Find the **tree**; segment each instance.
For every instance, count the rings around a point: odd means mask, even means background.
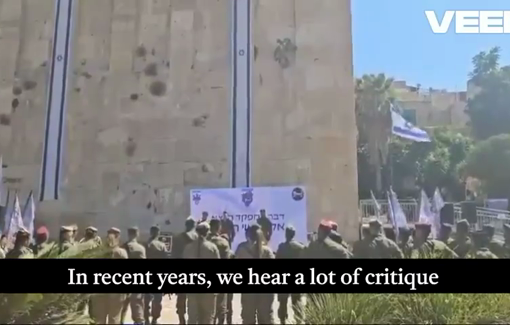
[[[510,67],[507,66],[499,68],[500,49],[496,47],[487,52],[481,52],[472,59],[473,69],[470,75],[470,82],[477,87],[476,95],[468,101],[466,112],[470,118],[473,135],[478,139],[484,140],[494,135],[506,133],[510,133]]]
[[[498,198],[506,198],[510,197],[510,187],[507,185],[510,184],[510,135],[506,134],[494,136],[477,144],[469,154],[466,159],[466,163],[463,169],[464,176],[470,176],[479,179],[483,184],[488,196]]]
[[[376,189],[379,193],[382,189],[382,166],[386,163],[386,159],[388,154],[388,145],[391,135],[391,118],[390,109],[391,87],[393,82],[393,78],[388,78],[382,73],[378,75],[365,75],[360,79],[356,79],[356,100],[357,122],[359,134],[358,143],[368,152],[369,164],[374,168],[376,177]]]

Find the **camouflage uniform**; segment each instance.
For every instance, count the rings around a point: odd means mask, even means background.
[[[98,230],[94,227],[90,226],[86,228],[85,233],[85,237],[80,240],[79,243],[80,250],[87,250],[96,248],[101,246],[102,242],[101,238],[97,235]]]
[[[393,226],[388,225],[384,225],[383,228],[383,232],[385,237],[390,240],[396,243],[397,241],[395,230]]]
[[[194,229],[195,225],[195,221],[190,217],[186,221],[186,231],[176,236],[172,243],[172,249],[171,256],[176,259],[183,258],[183,253],[186,246],[196,240],[198,236],[197,235]],[[179,319],[179,324],[186,324],[186,319],[185,319],[187,303],[187,295],[183,293],[178,293],[176,301],[176,308]]]
[[[43,253],[47,252],[52,246],[47,241],[49,236],[49,232],[47,228],[43,226],[37,229],[35,235],[34,243],[29,246],[33,253],[36,257],[41,255]]]
[[[128,235],[130,236],[130,240],[125,243],[122,248],[126,250],[129,259],[146,259],[146,251],[144,246],[138,243],[137,239],[139,231],[138,227],[132,227],[128,229]],[[135,324],[144,324],[144,298],[143,294],[139,293],[132,293],[129,297],[129,304],[131,311],[131,317]]]
[[[301,258],[305,248],[303,244],[293,239],[295,234],[295,229],[289,225],[286,230],[286,237],[287,241],[279,245],[276,255],[276,259],[296,259]],[[294,293],[292,294],[278,294],[279,307],[278,310],[278,315],[281,324],[285,324],[288,316],[287,306],[289,295],[291,298],[292,306],[293,308],[295,321],[299,322],[302,318],[301,312],[302,294],[298,293]]]
[[[214,324],[215,319],[216,299],[216,294],[206,293],[208,294],[189,294],[189,303],[188,324]],[[188,245],[184,248],[183,258],[192,259],[220,259],[220,254],[216,245],[206,239],[206,237],[209,227],[207,223],[203,222],[197,226],[197,231],[200,235],[199,238]]]
[[[472,243],[469,237],[469,224],[467,220],[463,219],[458,221],[456,227],[456,232],[454,240],[447,246],[457,254],[459,258],[464,258],[471,252],[472,248]]]
[[[358,253],[365,258],[403,258],[402,252],[396,243],[389,239],[383,236],[381,229],[382,225],[380,221],[374,218],[369,223],[370,230],[371,234],[371,238],[364,247],[364,251]]]
[[[444,243],[448,246],[450,246],[453,242],[454,241],[451,237],[452,230],[453,226],[451,224],[443,223],[441,226],[438,237],[438,240],[442,241]]]
[[[457,254],[453,251],[441,241],[436,240],[428,239],[428,237],[431,231],[431,224],[419,223],[415,225],[416,230],[412,248],[410,256],[412,258],[417,258],[421,259],[426,258],[458,258]]]
[[[399,228],[399,240],[398,245],[403,254],[405,258],[410,258],[411,253],[413,244],[412,239],[412,235],[414,231],[414,228]]]
[[[493,253],[497,256],[501,255],[503,254],[504,246],[504,242],[495,238],[494,239],[495,229],[493,225],[485,225],[484,224],[483,229],[487,235],[489,240],[488,246],[487,248]]]
[[[91,302],[92,308],[91,317],[96,324],[121,324],[122,309],[124,301],[126,300],[126,294],[96,294],[91,297]],[[115,245],[112,249],[109,257],[113,259],[128,259],[128,255],[125,249]],[[120,230],[117,228],[112,228],[107,232],[110,234],[114,234],[120,237]]]
[[[5,257],[7,259],[15,259],[34,258],[32,250],[27,247],[30,236],[29,232],[23,228],[17,232],[16,237],[14,248],[8,252]]]
[[[151,323],[150,317],[152,317],[152,324],[157,324],[158,319],[161,317],[163,293],[154,293],[152,294],[145,294],[144,301],[145,308],[144,311],[144,316],[146,324]],[[151,239],[147,242],[146,247],[146,253],[148,259],[167,259],[167,249],[164,243],[158,240],[159,232],[160,230],[158,226],[152,226],[150,232],[151,230]]]
[[[352,249],[353,258],[365,258],[364,254],[366,251],[366,247],[371,240],[371,235],[368,227],[362,225],[361,230],[361,238],[353,244]]]
[[[59,255],[74,247],[74,243],[71,238],[65,238],[61,237],[59,244]],[[69,226],[62,226],[60,230],[60,232],[61,236],[64,236],[65,234],[73,236],[72,235],[74,231],[75,231],[73,227]]]
[[[332,229],[330,222],[326,221],[322,221],[318,229],[318,237],[316,241],[311,242],[307,248],[304,252],[304,257],[309,258],[320,258],[324,259],[345,258],[351,258],[352,256],[349,250],[335,242],[329,237]]]
[[[273,324],[274,320],[272,307],[274,299],[274,294],[270,293],[266,294],[245,294],[243,293],[241,297],[242,310],[241,315],[243,320],[243,324]],[[249,243],[238,246],[235,254],[236,258],[243,259],[274,259],[275,256],[270,248],[264,244],[261,247],[261,251],[257,254],[255,245],[254,247]],[[256,225],[249,227],[255,229],[261,229]],[[265,235],[267,237],[267,231]]]
[[[470,254],[472,258],[479,259],[499,259],[496,255],[489,250],[490,236],[486,231],[482,230],[483,231],[477,231],[471,234],[474,247],[474,253]]]

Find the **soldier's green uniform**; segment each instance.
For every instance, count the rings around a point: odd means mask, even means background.
[[[280,244],[277,251],[276,256],[277,259],[297,259],[302,257],[305,247],[302,243],[294,240],[295,230],[292,226],[288,226],[285,233],[286,241]],[[294,293],[292,294],[278,294],[279,307],[278,310],[278,315],[281,324],[285,325],[288,315],[287,306],[289,297],[290,295],[294,314],[294,319],[297,323],[302,319],[301,310],[302,298],[302,294],[298,293]]]
[[[371,240],[371,236],[370,231],[368,226],[363,225],[361,228],[361,234],[362,238],[361,238],[353,244],[352,249],[353,258],[365,258],[364,254],[366,251],[366,247]]]
[[[395,230],[393,226],[388,225],[384,225],[383,227],[383,231],[384,235],[387,239],[389,239],[395,243],[397,243],[397,240]]]
[[[216,299],[216,294],[206,293],[208,294],[189,294],[189,303],[188,324],[214,324],[215,319]],[[195,228],[199,238],[185,247],[183,255],[183,258],[202,259],[220,259],[220,254],[218,249],[215,244],[207,240],[207,236],[209,231],[209,226],[206,222],[202,222]]]
[[[336,222],[332,221],[330,221],[332,230],[329,236],[332,240],[339,244],[343,246],[344,248],[349,249],[349,245],[344,241],[342,236],[341,235],[338,230],[338,225]]]
[[[34,243],[30,244],[30,248],[32,251],[35,257],[39,256],[44,253],[50,250],[52,246],[48,242],[49,232],[47,228],[43,226],[37,229],[35,234]]]
[[[80,240],[79,243],[80,250],[87,250],[96,248],[101,246],[102,242],[101,238],[97,235],[98,229],[92,226],[90,226],[85,229],[85,237]]]
[[[242,308],[241,315],[243,320],[243,324],[274,324],[272,305],[273,305],[274,297],[274,293],[269,293],[267,294],[242,294],[241,300]],[[238,247],[235,254],[236,258],[243,259],[274,259],[275,257],[272,251],[265,243],[265,237],[259,225],[256,224],[249,227],[248,230],[249,243]]]
[[[230,247],[229,242],[225,238],[220,235],[221,229],[221,224],[220,220],[216,219],[212,219],[209,224],[210,226],[210,233],[208,237],[208,240],[215,244],[218,249],[221,259],[230,259]],[[217,324],[224,324],[226,320],[227,314],[227,294],[221,293],[216,295],[216,314],[215,318]]]
[[[145,294],[144,301],[145,307],[144,312],[144,316],[146,325],[151,324],[158,324],[158,319],[161,317],[163,293],[153,293],[151,294]],[[158,240],[160,234],[160,230],[159,226],[152,226],[150,230],[150,238],[146,245],[146,254],[148,259],[167,259],[167,250],[166,245],[162,242]]]
[[[454,241],[451,237],[453,226],[450,224],[446,223],[442,223],[440,229],[439,234],[437,239],[441,241],[447,245],[448,246],[450,246],[453,242]]]
[[[138,242],[139,231],[138,227],[132,227],[128,229],[128,241],[124,244],[122,248],[126,250],[129,259],[146,259],[146,252],[145,247]],[[132,293],[129,298],[129,304],[131,311],[131,317],[135,324],[144,324],[144,295],[140,293]]]
[[[74,244],[72,236],[73,236],[74,228],[71,226],[62,226],[60,229],[60,233],[59,250],[58,254],[61,254],[74,247]]]
[[[186,246],[196,240],[198,237],[195,231],[195,221],[192,217],[188,217],[185,223],[185,231],[176,236],[176,237],[172,242],[172,250],[171,254],[172,258],[178,259],[183,258],[183,253]],[[176,309],[179,319],[179,324],[186,324],[186,320],[185,315],[186,315],[187,295],[182,293],[178,293],[176,301]]]
[[[408,228],[399,228],[399,240],[398,245],[403,254],[405,258],[410,258],[411,253],[413,244],[412,241],[412,233],[413,235],[414,228],[410,227]]]
[[[364,248],[365,251],[359,254],[365,258],[403,258],[403,253],[395,242],[385,237],[382,232],[382,224],[377,218],[373,218],[369,223],[369,227],[371,235],[371,239],[367,243]]]
[[[415,235],[413,241],[413,247],[411,251],[410,257],[413,258],[458,258],[457,254],[453,251],[441,241],[429,239],[428,237],[431,231],[431,224],[419,223],[415,225]]]
[[[322,221],[319,226],[317,236],[317,240],[311,242],[304,252],[304,257],[309,258],[321,258],[325,259],[344,258],[351,258],[352,254],[344,247],[333,241],[329,236],[332,230],[331,222],[327,221]]]
[[[121,324],[121,317],[123,304],[126,298],[126,294],[94,294],[91,298],[91,303],[92,307],[91,312],[91,318],[94,320],[95,324]],[[108,246],[112,249],[108,257],[114,259],[128,259],[127,251],[117,245],[119,244],[120,230],[117,228],[112,228],[108,230]]]
[[[470,251],[471,253],[472,247],[472,243],[469,237],[469,222],[464,219],[457,221],[456,227],[456,231],[454,240],[447,246],[457,254],[459,258],[465,258]]]
[[[9,251],[6,255],[5,259],[17,259],[30,258],[34,258],[33,252],[28,248],[30,236],[29,232],[26,229],[22,228],[16,233],[15,243],[13,249]]]
[[[489,240],[488,247],[489,250],[497,256],[501,255],[503,254],[504,246],[504,242],[494,237],[495,233],[495,229],[493,225],[485,225],[484,224],[483,229],[487,235]]]
[[[484,230],[480,231],[476,231],[471,234],[474,248],[474,253],[470,254],[473,258],[478,259],[499,259],[496,255],[489,250],[490,237],[488,233]]]

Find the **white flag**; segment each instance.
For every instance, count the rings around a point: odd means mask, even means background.
[[[11,213],[9,226],[7,234],[7,237],[10,243],[13,241],[15,237],[17,232],[21,229],[24,228],[21,209],[18,197],[16,193],[13,206],[11,211],[9,212]]]
[[[408,229],[407,219],[401,207],[396,194],[390,187],[390,195],[392,218],[394,221],[394,226],[396,230],[396,233],[398,233],[398,229],[401,228]]]
[[[388,205],[388,210],[387,214],[393,226],[397,240],[399,237],[399,231],[398,227],[396,223],[396,218],[395,220],[393,209],[391,197],[390,193],[388,191],[387,195]]]
[[[418,142],[431,142],[430,138],[427,133],[427,132],[415,126],[409,122],[404,119],[400,114],[396,112],[393,104],[391,104],[392,131],[393,134],[406,139]]]
[[[445,205],[444,201],[438,188],[436,188],[432,201],[432,205],[431,210],[433,213],[434,218],[434,222],[432,224],[432,232],[436,234],[438,234],[441,226],[440,215],[441,210]]]
[[[433,226],[435,222],[435,215],[432,213],[431,206],[430,202],[424,190],[422,190],[421,193],[420,207],[419,214],[419,222],[429,224]],[[434,239],[436,235],[432,226],[432,235]]]
[[[377,218],[380,218],[381,212],[381,208],[379,204],[372,191],[370,191],[371,193],[371,198],[373,202]]]
[[[30,234],[31,237],[33,237],[35,224],[35,206],[33,198],[33,192],[30,192],[29,196],[26,203],[22,213],[23,219],[23,223]]]

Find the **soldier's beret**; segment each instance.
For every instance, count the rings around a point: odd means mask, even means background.
[[[209,230],[210,228],[209,224],[206,222],[202,222],[198,224],[196,228],[198,229],[196,230],[201,230],[201,229],[205,230]]]
[[[469,223],[466,219],[463,219],[459,220],[456,224],[457,227],[463,227],[467,229],[468,227],[469,229]]]
[[[61,226],[60,231],[63,232],[69,232],[74,231],[74,228],[71,226]]]
[[[504,224],[503,228],[505,232],[506,231],[510,231],[510,224]]]
[[[417,229],[430,230],[431,228],[431,224],[425,223],[416,223],[415,225],[415,229]]]
[[[96,227],[90,226],[86,228],[86,231],[94,232],[98,232],[98,229]]]
[[[128,231],[133,232],[138,232],[139,230],[140,229],[136,226],[131,226],[133,227],[129,227],[128,230]]]
[[[293,227],[295,226],[289,225],[287,225],[285,229],[287,231],[294,232],[297,230]]]
[[[375,226],[379,227],[383,225],[382,224],[381,221],[377,218],[371,218],[369,221],[369,226]]]
[[[48,235],[49,233],[48,229],[44,226],[42,226],[38,228],[36,232],[36,234],[40,235],[44,234]]]
[[[441,227],[448,229],[450,229],[450,231],[453,227],[453,225],[448,223],[443,223],[442,222]]]
[[[328,220],[322,220],[320,223],[319,227],[330,229],[332,229],[332,226],[330,221]]]
[[[115,227],[111,227],[113,228],[108,229],[107,233],[120,234],[121,232],[121,230]]]
[[[160,230],[160,229],[159,225],[155,225],[151,226],[150,230]]]

